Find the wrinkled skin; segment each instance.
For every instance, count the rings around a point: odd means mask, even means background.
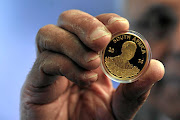
[[[37,45],[37,58],[32,68],[22,89],[21,100],[21,119],[24,120],[131,120],[147,98],[153,84],[162,78],[164,74],[164,66],[158,61],[152,59],[147,70],[137,81],[129,84],[122,84],[116,89],[113,88],[111,80],[104,75],[100,67],[100,58],[98,54],[108,43],[110,41],[112,34],[128,30],[129,24],[127,20],[115,14],[110,13],[108,14],[102,14],[96,17],[94,17],[88,14],[78,10],[70,10],[62,13],[59,18],[57,26],[53,25],[47,25],[40,29],[37,35],[36,41]]]

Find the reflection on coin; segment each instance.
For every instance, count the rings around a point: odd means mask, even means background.
[[[134,31],[129,31],[127,32],[126,32],[115,35],[105,49],[102,51],[101,56],[101,65],[104,72],[109,78],[118,82],[125,83],[129,83],[134,81],[137,80],[138,77],[144,73],[148,65],[151,58],[151,51],[148,43],[143,36],[138,33]]]

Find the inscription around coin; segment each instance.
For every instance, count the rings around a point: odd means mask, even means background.
[[[104,68],[106,72],[117,79],[123,80],[127,80],[132,79],[140,74],[147,62],[146,62],[148,58],[147,53],[148,55],[147,50],[144,41],[139,37],[133,34],[127,33],[123,33],[125,34],[120,34],[114,37],[110,42],[106,48],[103,53],[103,65],[106,67]]]

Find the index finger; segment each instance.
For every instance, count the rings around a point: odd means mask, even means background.
[[[66,11],[61,14],[58,21],[58,26],[59,26],[77,35],[83,43],[91,49],[98,52],[99,51],[103,49],[109,42],[111,38],[111,34],[109,30],[107,29],[105,25],[96,18],[87,13],[77,10],[68,10],[70,11]]]

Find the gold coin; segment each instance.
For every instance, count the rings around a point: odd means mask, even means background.
[[[106,47],[101,53],[101,63],[102,69],[107,76],[111,79],[118,82],[125,83],[129,83],[134,81],[146,71],[148,65],[151,58],[151,51],[148,43],[143,36],[138,33],[134,31],[126,31],[128,32],[121,33],[116,35],[112,38],[110,42]]]

